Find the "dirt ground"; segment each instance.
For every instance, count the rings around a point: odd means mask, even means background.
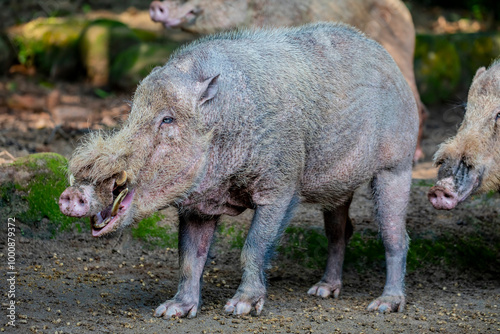
[[[236,290],[240,279],[239,252],[224,233],[219,233],[206,268],[202,295],[204,303],[196,319],[158,319],[153,317],[153,309],[175,294],[178,277],[177,248],[155,248],[140,240],[132,238],[130,229],[105,239],[93,239],[89,232],[65,232],[51,239],[23,236],[20,230],[29,228],[20,221],[16,221],[16,327],[7,326],[7,287],[4,283],[7,275],[7,219],[16,217],[2,217],[0,244],[0,267],[3,274],[0,331],[11,333],[39,332],[44,333],[163,333],[423,333],[433,332],[452,333],[491,333],[500,331],[500,255],[498,251],[500,242],[499,196],[495,195],[476,196],[452,212],[435,211],[427,201],[426,194],[435,176],[430,160],[437,144],[454,133],[462,117],[462,109],[451,104],[431,108],[423,143],[426,159],[415,168],[407,225],[410,236],[415,242],[422,239],[437,240],[444,237],[448,240],[479,237],[498,247],[489,266],[469,268],[449,266],[445,261],[430,264],[423,258],[418,268],[409,270],[406,277],[407,305],[403,313],[389,314],[370,313],[365,310],[371,300],[381,294],[385,279],[384,261],[361,269],[355,265],[345,265],[343,290],[339,300],[309,297],[306,292],[322,275],[322,265],[312,266],[287,254],[286,249],[298,251],[293,245],[278,253],[269,272],[269,296],[261,316],[236,317],[225,315],[221,308]],[[104,99],[96,96],[92,89],[81,84],[59,84],[48,88],[36,79],[16,75],[0,79],[0,151],[6,150],[16,157],[36,152],[53,151],[69,157],[79,138],[90,129],[102,129],[115,125],[127,116],[129,92],[117,93]],[[366,185],[356,195],[350,211],[355,224],[355,232],[365,235],[376,234],[377,228],[371,216],[372,208]],[[321,213],[318,208],[306,206],[300,208],[291,226],[305,229],[322,231]],[[223,218],[224,224],[245,231],[252,215],[249,211],[236,218]],[[175,211],[168,209],[164,224],[176,227]],[[71,117],[71,106],[86,108],[79,117]],[[43,219],[33,232],[41,231],[47,223]],[[460,244],[451,247],[465,247],[462,253],[467,255],[470,245]]]
[[[50,239],[36,236],[48,223],[42,219],[35,229],[16,220],[15,302],[16,327],[7,326],[8,287],[5,283],[8,277],[7,226],[8,217],[0,217],[0,249],[1,293],[0,332],[13,333],[271,333],[500,333],[500,197],[495,194],[475,196],[451,212],[435,211],[427,200],[426,194],[436,173],[430,160],[438,144],[455,133],[463,112],[458,99],[448,105],[431,106],[423,141],[425,159],[414,168],[414,179],[406,226],[412,241],[410,248],[422,245],[421,240],[429,240],[434,247],[427,258],[417,258],[418,265],[409,268],[406,278],[407,304],[403,313],[383,314],[366,312],[366,306],[382,292],[385,280],[385,268],[382,260],[366,265],[367,252],[359,259],[354,256],[362,245],[351,242],[346,256],[355,259],[345,265],[343,290],[339,299],[324,299],[308,296],[306,291],[321,278],[323,266],[308,264],[309,257],[298,258],[289,252],[307,252],[302,242],[298,247],[285,237],[283,250],[278,252],[268,276],[268,298],[261,316],[236,317],[225,315],[222,310],[226,300],[232,297],[240,281],[239,250],[226,232],[229,226],[246,232],[253,212],[248,211],[236,218],[224,217],[223,222],[225,229],[217,234],[205,272],[202,295],[204,303],[196,319],[159,319],[153,317],[154,308],[175,294],[178,280],[177,248],[156,248],[141,240],[133,238],[130,229],[106,238],[92,239],[89,230],[79,233],[70,230]],[[89,131],[114,127],[126,118],[131,92],[116,92],[104,98],[97,97],[94,89],[83,84],[48,83],[35,76],[12,75],[0,79],[0,153],[4,150],[17,157],[37,152],[56,152],[69,157],[80,137]],[[378,231],[372,217],[368,189],[365,185],[357,192],[350,210],[356,232],[364,242]],[[490,263],[468,267],[451,265],[445,259],[447,249],[442,249],[442,260],[438,261],[440,240],[458,240],[445,245],[461,249],[455,254],[464,254],[482,263],[481,253],[474,253],[477,245],[458,242],[465,239],[496,245],[493,254],[489,254]],[[320,209],[313,206],[301,206],[290,226],[307,231],[323,231]],[[1,11],[2,22],[7,25],[35,17],[40,10],[38,2],[30,0],[21,14],[12,15],[13,4]],[[163,212],[167,217],[162,223],[175,229],[177,222],[174,210],[168,209]],[[29,229],[35,237],[28,237],[21,232]],[[0,156],[0,161],[10,159],[5,154]]]

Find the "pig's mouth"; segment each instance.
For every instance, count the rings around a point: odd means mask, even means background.
[[[134,197],[135,189],[129,190],[126,184],[125,185],[117,187],[113,190],[113,203],[90,218],[92,229],[92,234],[94,237],[98,237],[116,230],[120,226],[119,222],[123,221],[130,209]]]

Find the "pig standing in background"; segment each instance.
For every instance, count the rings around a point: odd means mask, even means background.
[[[295,28],[227,33],[204,38],[178,50],[163,67],[154,69],[139,85],[134,96],[130,116],[120,131],[106,135],[94,133],[75,151],[69,163],[71,186],[61,194],[59,205],[63,213],[76,217],[91,216],[93,236],[99,237],[139,220],[166,206],[176,205],[179,213],[179,241],[180,281],[177,294],[156,309],[155,316],[195,316],[199,310],[202,273],[216,226],[222,214],[237,215],[249,208],[256,209],[241,255],[243,275],[235,296],[226,303],[225,311],[235,314],[261,313],[266,294],[265,272],[277,243],[299,202],[321,204],[324,210],[325,228],[329,242],[328,261],[324,276],[308,293],[324,297],[339,294],[345,246],[352,233],[348,210],[355,189],[370,180],[373,188],[376,214],[386,251],[387,278],[383,294],[368,306],[369,310],[401,311],[405,305],[404,280],[408,243],[405,226],[405,218],[410,189],[412,161],[418,130],[416,105],[410,89],[390,55],[379,45],[348,26],[324,23]]]
[[[206,34],[230,30],[240,27],[276,27],[295,26],[307,23],[323,21],[336,21],[346,23],[356,27],[384,46],[395,60],[411,88],[417,103],[420,121],[418,141],[414,157],[415,162],[424,156],[420,144],[423,128],[423,123],[427,115],[425,107],[421,101],[415,80],[413,61],[415,46],[415,30],[410,12],[402,1],[398,0],[190,0],[186,1],[170,0],[164,1],[153,1],[150,6],[150,15],[153,21],[163,23],[166,28],[180,28],[191,33]]]
[[[469,91],[465,117],[455,137],[449,139],[440,146],[434,157],[435,164],[439,166],[437,185],[430,189],[428,197],[433,206],[437,209],[451,210],[471,195],[477,191],[500,190],[500,61],[496,60],[488,69],[482,67],[476,73]]]

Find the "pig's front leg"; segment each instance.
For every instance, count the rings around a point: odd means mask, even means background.
[[[219,217],[204,218],[192,213],[183,213],[179,215],[179,248],[180,280],[177,292],[173,299],[168,300],[157,308],[154,315],[158,317],[168,318],[173,316],[182,317],[186,316],[191,318],[196,316],[201,302],[201,281],[203,269],[205,264],[213,236]]]
[[[237,315],[244,315],[250,313],[254,308],[258,316],[261,312],[265,301],[266,291],[265,270],[270,260],[276,245],[282,232],[290,220],[294,209],[298,203],[298,199],[295,195],[286,199],[281,199],[279,203],[257,207],[242,251],[241,258],[243,270],[242,280],[236,294],[225,304],[225,311]]]
[[[408,203],[411,183],[411,167],[401,170],[381,171],[374,179],[372,183],[376,210],[375,214],[380,226],[380,231],[385,248],[386,266],[387,275],[386,282],[382,296],[381,296],[368,305],[368,311],[391,312],[395,311],[402,312],[405,306],[404,279],[406,267],[406,260],[408,248],[408,238],[405,227],[406,211]]]

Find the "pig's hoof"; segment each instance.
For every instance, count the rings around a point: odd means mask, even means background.
[[[184,303],[178,302],[171,300],[173,301],[168,301],[160,305],[155,311],[154,316],[157,317],[162,317],[166,319],[173,317],[186,317],[191,318],[196,317],[197,313],[197,308],[198,308],[196,303]]]
[[[381,296],[369,304],[367,311],[379,311],[380,313],[393,312],[401,312],[404,310],[405,302],[405,296]]]
[[[316,284],[308,290],[308,294],[321,297],[326,298],[333,294],[333,298],[338,298],[340,294],[341,288],[341,284],[331,284],[324,282],[319,282]]]
[[[254,299],[238,297],[234,297],[228,301],[224,307],[224,311],[228,313],[232,313],[234,315],[245,315],[249,314],[254,308],[256,315],[260,315],[264,305],[264,297],[259,297]]]

